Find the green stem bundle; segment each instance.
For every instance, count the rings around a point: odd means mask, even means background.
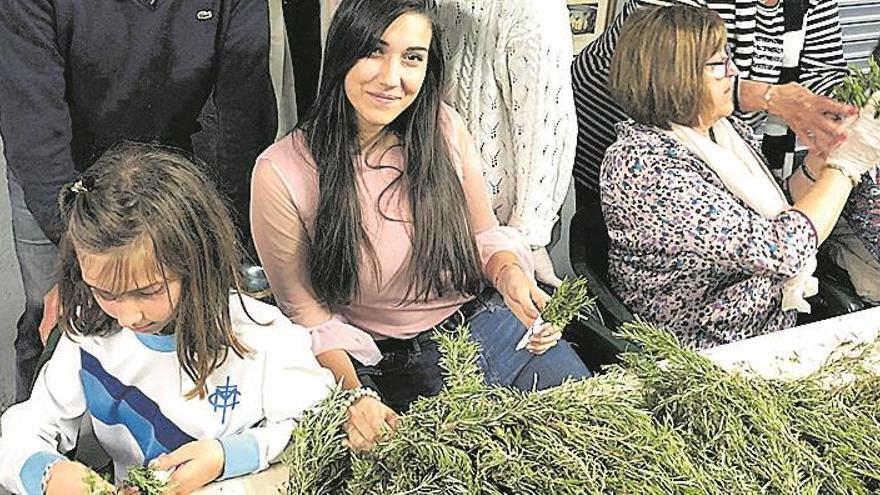
[[[573,279],[566,279],[556,290],[550,300],[546,305],[541,312],[542,319],[558,328],[562,328],[566,326],[577,317],[583,309],[594,304],[594,300],[589,294],[586,280],[582,278],[575,278]]]
[[[123,483],[123,487],[128,488],[137,488],[140,495],[162,495],[168,488],[168,484],[163,480],[157,477],[155,473],[151,468],[143,466],[133,466],[128,468],[127,476]]]
[[[833,97],[839,101],[862,108],[870,102],[870,97],[880,90],[880,66],[872,57],[868,62],[868,70],[866,71],[855,65],[849,66],[849,73],[839,85],[834,90]],[[880,117],[880,106],[877,102],[873,102],[876,108],[874,118]]]

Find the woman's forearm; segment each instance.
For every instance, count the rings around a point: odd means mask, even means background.
[[[852,181],[837,169],[825,167],[815,184],[794,204],[794,208],[805,214],[812,222],[816,229],[818,237],[818,243],[821,244],[828,237],[835,226],[852,189]]]
[[[768,102],[765,98],[771,85],[764,82],[753,81],[745,79],[739,79],[739,110],[744,112],[767,111]],[[772,100],[772,90],[771,95]]]
[[[806,157],[803,164],[797,169],[793,173],[788,180],[788,187],[792,202],[796,203],[806,195],[813,186],[813,185],[821,176],[825,166],[825,162],[824,158],[819,158],[815,153],[809,153]]]
[[[341,349],[331,349],[316,356],[319,364],[332,372],[337,382],[342,381],[343,389],[347,390],[360,387],[361,383],[358,377],[354,366],[351,359],[345,351]]]
[[[808,148],[823,152],[828,152],[838,145],[845,137],[843,126],[843,117],[857,113],[856,108],[813,93],[798,83],[791,82],[786,84],[772,85],[762,82],[740,79],[739,84],[739,110],[745,112],[765,111],[781,118]]]

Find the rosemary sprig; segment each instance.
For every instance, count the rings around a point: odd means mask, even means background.
[[[128,468],[127,476],[122,485],[127,488],[133,487],[138,489],[140,495],[162,495],[168,488],[167,482],[157,477],[151,468],[143,466],[133,466]]]
[[[575,278],[573,279],[566,279],[554,293],[550,300],[546,305],[541,312],[543,320],[550,323],[557,328],[563,328],[576,318],[582,309],[586,307],[594,304],[594,299],[590,297],[588,290],[586,278]]]
[[[116,488],[106,479],[102,477],[90,469],[83,481],[86,486],[88,495],[116,495]]]
[[[880,90],[880,66],[872,57],[868,62],[868,70],[864,70],[856,65],[849,65],[849,73],[839,85],[834,90],[833,94],[834,98],[844,103],[856,106],[859,108],[865,107],[870,101],[870,97]],[[872,102],[876,108],[874,118],[880,117],[880,104],[876,102]]]

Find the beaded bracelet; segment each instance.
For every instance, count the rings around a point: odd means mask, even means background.
[[[42,493],[47,493],[48,486],[51,476],[51,470],[55,465],[57,463],[63,459],[59,458],[49,463],[46,467],[41,478],[41,483]]]
[[[346,409],[351,407],[360,399],[364,397],[371,397],[381,402],[381,398],[377,392],[371,388],[365,387],[360,387],[348,391],[348,396],[346,399]]]

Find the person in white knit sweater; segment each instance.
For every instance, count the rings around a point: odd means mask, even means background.
[[[445,100],[464,117],[480,151],[486,185],[499,221],[520,231],[532,247],[536,266],[536,278],[555,287],[560,283],[554,272],[546,247],[551,242],[551,233],[570,183],[574,158],[577,129],[570,70],[573,49],[565,0],[536,1],[532,0],[436,0],[444,50],[448,63]]]
[[[546,249],[551,240],[551,233],[570,183],[577,135],[577,127],[570,71],[573,49],[565,0],[435,0],[442,32],[442,41],[448,67],[444,100],[458,111],[464,118],[480,152],[486,186],[499,221],[520,231],[533,249],[537,280],[557,287],[559,282]],[[322,0],[323,22],[327,23],[339,0]]]

